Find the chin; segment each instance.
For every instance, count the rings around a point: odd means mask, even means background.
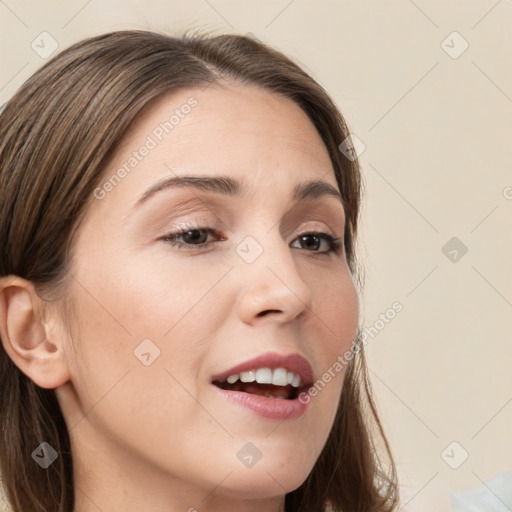
[[[308,464],[292,463],[287,463],[282,460],[270,460],[265,464],[262,457],[252,468],[238,468],[231,473],[222,486],[226,494],[246,499],[261,499],[281,496],[298,488],[305,481],[312,469],[312,466]]]
[[[252,500],[271,498],[284,495],[298,488],[304,482],[308,475],[307,471],[300,474],[278,474],[261,472],[259,473],[248,473],[244,475],[240,474],[236,475],[234,473],[225,481],[224,492],[227,496],[239,499]]]

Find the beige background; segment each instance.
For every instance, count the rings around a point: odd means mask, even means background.
[[[364,300],[364,326],[373,326],[379,333],[368,340],[367,351],[376,398],[398,465],[402,485],[403,511],[450,511],[450,492],[478,486],[501,471],[512,470],[512,338],[512,234],[512,175],[511,168],[512,114],[511,30],[512,4],[511,0],[453,1],[411,0],[389,1],[331,1],[293,0],[251,1],[209,0],[179,1],[32,1],[0,0],[0,106],[5,102],[26,79],[46,61],[30,47],[46,30],[62,49],[82,38],[122,28],[158,29],[172,32],[202,25],[220,32],[251,33],[292,56],[324,86],[343,111],[353,131],[366,147],[360,158],[365,176],[366,198],[363,213],[361,255],[367,272]],[[396,300],[403,305],[403,311],[383,327],[377,321]],[[454,236],[469,249],[464,256],[456,246],[441,250]],[[456,469],[449,467],[459,461],[464,449],[470,457]],[[453,440],[459,444],[444,451]]]

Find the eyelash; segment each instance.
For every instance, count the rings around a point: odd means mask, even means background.
[[[200,249],[213,242],[207,242],[200,244],[188,244],[175,240],[180,236],[192,231],[204,231],[218,237],[219,233],[214,229],[206,226],[192,225],[188,225],[176,231],[169,233],[163,237],[163,241],[170,243],[172,247],[177,245],[178,249],[185,248],[185,250],[193,250],[194,246]],[[318,251],[307,251],[319,254],[326,254],[333,253],[339,255],[342,249],[342,237],[336,237],[325,231],[319,231],[305,232],[298,235],[298,236],[294,241],[301,237],[314,235],[323,240],[327,240],[330,245],[330,249],[322,252]]]

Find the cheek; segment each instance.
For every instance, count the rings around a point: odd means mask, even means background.
[[[330,279],[316,285],[315,292],[315,299],[316,307],[314,311],[320,325],[323,329],[325,337],[325,352],[329,354],[333,360],[343,351],[349,349],[356,334],[359,317],[359,305],[357,292],[348,270],[338,273]]]
[[[118,318],[122,318],[124,322],[137,337],[151,337],[167,340],[171,337],[175,329],[184,323],[190,323],[191,316],[197,316],[197,311],[201,311],[205,323],[208,319],[208,310],[205,305],[211,305],[220,300],[217,286],[223,275],[230,270],[230,266],[223,263],[210,264],[204,259],[183,256],[169,255],[159,246],[155,245],[155,251],[149,251],[136,255],[128,254],[107,278],[111,284],[108,299]]]
[[[351,349],[356,335],[359,318],[359,304],[357,292],[349,272],[336,274],[337,275],[316,288],[316,307],[314,311],[317,317],[315,324],[321,331],[321,335],[316,338],[322,341],[315,350],[315,358],[318,370],[317,379],[310,393],[311,406],[318,409],[317,413],[325,418],[325,425],[330,425],[334,417],[341,393],[344,377],[348,362],[347,355]]]
[[[167,255],[159,244],[155,242],[155,250],[141,251],[134,255],[133,249],[125,250],[114,247],[115,253],[92,254],[77,272],[77,280],[87,283],[87,289],[96,305],[91,303],[87,296],[83,297],[88,305],[83,309],[87,314],[95,315],[99,327],[129,335],[133,340],[153,337],[159,339],[167,336],[178,322],[187,321],[188,313],[199,306],[202,299],[215,285],[224,272],[230,269],[208,266],[184,256],[179,257]],[[84,290],[77,289],[79,294]]]
[[[179,272],[169,272],[165,275],[155,269],[150,272],[121,265],[115,266],[105,265],[87,273],[85,266],[75,276],[77,286],[73,289],[78,307],[76,313],[76,338],[72,339],[77,351],[73,366],[73,382],[77,389],[83,410],[98,429],[116,433],[134,443],[139,438],[147,437],[147,429],[158,429],[162,424],[175,430],[184,424],[197,423],[197,417],[202,411],[185,390],[197,396],[197,370],[207,348],[203,340],[210,332],[207,326],[212,323],[206,308],[212,309],[212,301],[200,301],[202,297],[214,283],[199,279],[194,272],[189,276]],[[81,415],[70,419],[71,424],[81,424]]]
[[[215,307],[221,299],[215,287],[225,270],[205,265],[194,265],[178,258],[167,260],[163,257],[144,259],[144,254],[135,257],[120,250],[113,259],[106,250],[103,254],[90,253],[79,262],[74,273],[74,294],[77,306],[77,339],[73,341],[78,351],[75,369],[78,384],[86,396],[90,396],[92,401],[110,385],[123,376],[126,371],[143,367],[140,358],[149,352],[150,361],[156,357],[154,366],[177,369],[177,377],[182,375],[190,382],[190,369],[194,369],[206,348],[203,340],[208,337],[215,322]]]

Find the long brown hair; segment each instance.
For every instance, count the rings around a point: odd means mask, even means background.
[[[345,246],[348,265],[360,290],[363,282],[355,249],[362,184],[358,163],[344,156],[337,147],[349,134],[345,121],[336,106],[321,86],[288,57],[253,38],[236,35],[185,34],[175,38],[158,32],[132,30],[107,33],[76,43],[53,58],[27,80],[8,103],[0,117],[0,276],[17,275],[33,283],[39,293],[60,290],[65,283],[70,263],[69,252],[74,233],[109,162],[127,129],[144,107],[161,95],[174,90],[215,84],[224,79],[256,85],[291,99],[306,113],[325,143],[346,208]],[[361,337],[358,330],[355,355],[348,364],[336,418],[325,446],[305,483],[285,496],[285,511],[324,512],[329,505],[334,512],[388,512],[395,509],[398,501],[396,469],[372,397]],[[73,463],[68,430],[53,389],[40,388],[17,368],[0,343],[0,465],[6,492],[14,512],[72,512],[74,505]],[[47,470],[43,470],[31,459],[31,453],[43,441],[48,442],[60,455]]]

